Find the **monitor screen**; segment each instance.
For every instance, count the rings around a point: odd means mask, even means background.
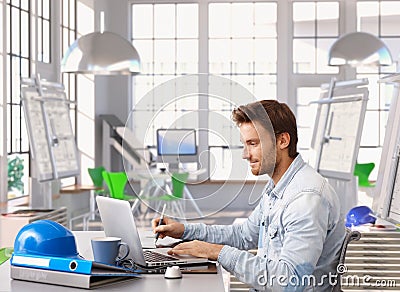
[[[197,154],[196,139],[196,133],[194,129],[157,129],[157,152],[158,156],[176,156],[195,155]]]

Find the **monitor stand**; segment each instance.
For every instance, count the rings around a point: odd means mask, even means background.
[[[178,172],[179,170],[179,163],[168,163],[168,170],[171,172]]]

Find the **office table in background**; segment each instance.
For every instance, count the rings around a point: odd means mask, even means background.
[[[204,284],[207,283],[206,291],[220,292],[224,292],[224,285],[220,266],[218,266],[218,274],[184,274],[182,279],[164,279],[164,274],[153,274],[143,275],[142,279],[129,280],[125,282],[111,284],[106,286],[94,289],[97,291],[147,291],[180,292],[201,292],[205,291]],[[36,292],[51,292],[55,291],[59,292],[68,291],[86,291],[81,289],[45,284],[10,279],[10,267],[9,260],[0,266],[0,291],[27,292],[25,291]],[[104,235],[104,231],[76,231],[74,233],[77,243],[78,252],[87,259],[93,259],[90,243],[90,238]],[[144,241],[142,245],[146,246],[147,244]],[[143,241],[147,240],[144,237]]]
[[[129,179],[139,180],[141,183],[141,190],[138,196],[139,198],[146,197],[156,196],[162,194],[161,189],[162,186],[165,186],[167,192],[172,193],[172,191],[168,184],[171,179],[171,174],[167,172],[162,172],[156,169],[150,171],[146,170],[132,171],[127,173]],[[193,207],[200,217],[203,217],[203,213],[201,211],[192,195],[186,185],[184,188],[184,194]],[[133,213],[139,208],[140,200],[137,200],[133,203],[132,210]],[[192,173],[194,174],[189,174],[189,178],[196,177],[204,172],[202,168],[201,170]],[[154,193],[150,193],[153,188],[157,189]]]

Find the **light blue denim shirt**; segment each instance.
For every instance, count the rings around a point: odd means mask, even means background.
[[[244,223],[232,225],[207,225],[200,223],[191,223],[185,224],[185,229],[182,239],[195,239],[224,245],[218,257],[218,262],[228,271],[232,273],[240,280],[261,291],[331,291],[335,278],[340,249],[345,236],[344,217],[340,210],[340,203],[337,195],[327,181],[305,162],[299,154],[292,163],[276,186],[271,179],[265,188],[263,196],[258,205]],[[258,254],[254,255],[246,251],[258,247]]]

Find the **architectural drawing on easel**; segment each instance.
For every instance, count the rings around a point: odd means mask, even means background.
[[[347,180],[352,179],[358,152],[364,120],[368,97],[368,90],[365,86],[369,82],[365,80],[358,80],[337,82],[330,85],[329,90],[323,90],[321,98],[318,102],[317,120],[315,126],[313,140],[312,144],[317,156],[315,168],[325,177]]]
[[[317,117],[314,130],[312,145],[316,155],[315,168],[322,176],[326,177],[339,196],[342,206],[343,213],[345,213],[357,204],[357,182],[353,173],[357,158],[364,121],[368,98],[368,79],[354,80],[337,82],[333,79],[329,85],[322,85],[321,99],[315,102],[318,106]]]
[[[22,101],[26,119],[29,138],[33,158],[36,168],[34,176],[40,182],[47,181],[79,175],[80,171],[79,162],[79,157],[71,122],[68,101],[62,84],[41,81],[37,78],[28,79],[26,78],[22,80]]]

